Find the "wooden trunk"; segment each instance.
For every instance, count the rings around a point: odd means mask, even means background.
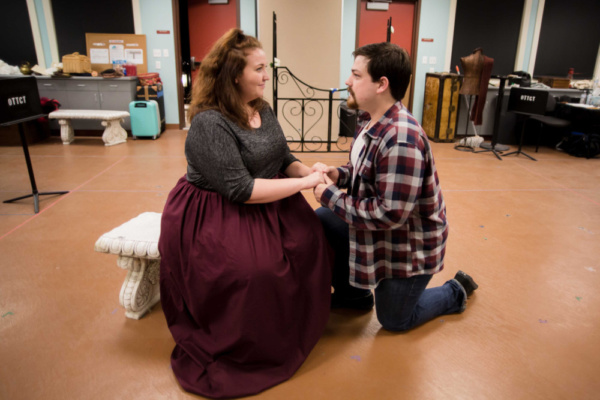
[[[427,73],[426,78],[422,125],[428,137],[435,142],[453,142],[455,137],[458,118],[459,102],[459,93],[462,81],[460,76],[456,74],[444,73]]]

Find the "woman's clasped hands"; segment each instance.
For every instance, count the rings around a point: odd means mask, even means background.
[[[311,173],[309,176],[317,175],[313,178],[315,179],[315,183],[312,187],[315,193],[315,197],[317,197],[317,190],[319,198],[325,188],[330,185],[337,181],[338,176],[338,172],[336,167],[328,166],[322,163],[318,162],[311,167]]]

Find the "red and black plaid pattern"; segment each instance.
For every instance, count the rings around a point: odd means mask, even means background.
[[[387,111],[383,117],[365,133],[365,149],[360,153],[358,165],[354,166],[350,162],[345,166],[338,168],[339,176],[337,186],[331,185],[323,193],[320,202],[349,224],[350,244],[350,283],[356,287],[373,289],[380,280],[387,278],[403,278],[424,274],[433,274],[442,270],[448,231],[445,206],[431,149],[425,133],[417,121],[401,103],[397,102]],[[370,118],[367,113],[361,117],[357,132],[363,129]],[[354,168],[358,168],[356,178],[351,182]],[[347,187],[347,192],[340,190]]]

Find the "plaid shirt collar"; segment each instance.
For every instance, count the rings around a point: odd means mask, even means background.
[[[398,101],[393,104],[375,124],[365,133],[372,139],[377,139],[381,137],[385,134],[386,130],[389,126],[389,121],[393,119],[397,119],[404,106],[401,102],[402,101]],[[371,119],[370,113],[361,110],[358,116],[357,121],[360,127],[357,132],[363,131],[362,130]],[[386,123],[382,123],[383,120]]]

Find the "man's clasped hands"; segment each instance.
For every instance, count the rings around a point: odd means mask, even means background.
[[[339,174],[337,168],[333,166],[328,166],[322,163],[318,162],[312,166],[310,170],[310,175],[306,178],[308,178],[314,193],[315,198],[319,203],[322,194],[327,187],[337,182]]]

